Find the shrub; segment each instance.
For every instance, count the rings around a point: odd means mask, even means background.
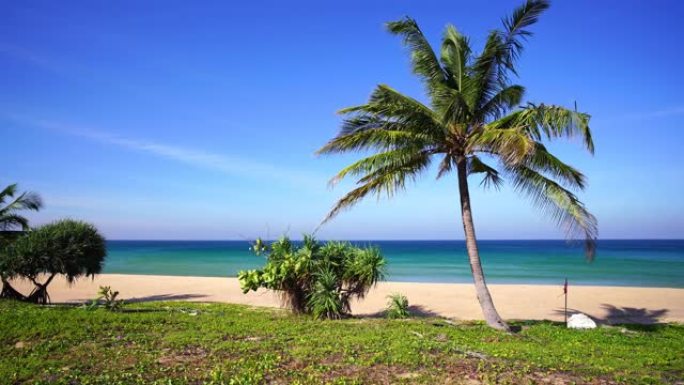
[[[105,241],[94,226],[85,222],[70,220],[61,220],[37,228],[16,239],[0,256],[0,274],[5,278],[21,277],[30,280],[35,286],[34,290],[27,296],[20,295],[12,288],[3,287],[3,295],[7,292],[20,299],[37,303],[49,303],[47,288],[57,274],[63,274],[70,283],[83,276],[93,276],[101,271],[106,255]],[[38,282],[42,275],[46,277],[44,282]]]
[[[385,260],[378,249],[373,247],[361,248],[345,242],[328,242],[321,244],[311,236],[305,236],[301,246],[297,246],[286,237],[267,245],[258,240],[252,249],[257,255],[266,254],[267,263],[262,269],[241,271],[238,276],[243,292],[265,288],[279,292],[284,303],[296,313],[312,314],[315,318],[339,318],[350,313],[350,302],[352,298],[363,298],[374,284],[384,276]]]
[[[386,310],[386,314],[387,318],[393,319],[406,318],[410,316],[408,299],[405,295],[398,293],[394,293],[387,297],[388,301]]]
[[[85,307],[89,310],[93,310],[101,306],[108,310],[113,311],[120,311],[124,304],[124,300],[118,299],[119,291],[112,290],[110,286],[99,286],[98,297],[92,300],[90,304]]]

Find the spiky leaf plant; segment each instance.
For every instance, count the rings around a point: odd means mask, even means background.
[[[350,301],[355,298],[363,298],[367,293],[384,275],[385,261],[377,248],[370,247],[366,248],[357,247],[345,242],[327,242],[323,245],[308,234],[300,245],[296,245],[286,237],[267,245],[260,241],[259,254],[265,254],[267,259],[266,265],[262,269],[241,271],[238,276],[243,292],[265,288],[279,292],[284,303],[296,313],[312,314],[315,318],[339,318],[350,314]]]
[[[399,293],[394,293],[386,297],[388,300],[387,307],[385,313],[387,318],[394,319],[401,319],[410,317],[408,298],[404,295]]]
[[[103,266],[106,255],[105,239],[101,236],[95,227],[89,223],[72,220],[61,220],[41,226],[21,236],[8,247],[0,260],[0,269],[4,275],[11,278],[20,277],[31,281],[35,286],[34,290],[26,297],[20,299],[42,304],[50,302],[47,287],[58,274],[64,275],[66,279],[70,283],[81,277],[99,274]]]

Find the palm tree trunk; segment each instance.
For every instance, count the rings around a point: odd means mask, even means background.
[[[487,287],[479,255],[472,214],[467,177],[467,166],[465,157],[461,157],[457,162],[457,169],[459,185],[460,201],[465,237],[466,246],[470,265],[478,300],[481,306],[484,317],[488,325],[496,329],[510,331],[509,327],[503,320],[498,313],[495,307],[491,296]]]

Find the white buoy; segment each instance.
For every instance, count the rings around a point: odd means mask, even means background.
[[[567,327],[574,329],[593,329],[597,327],[596,323],[592,319],[586,315],[582,313],[576,313],[569,317],[567,321]]]

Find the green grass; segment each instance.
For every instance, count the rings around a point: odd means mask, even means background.
[[[675,383],[684,376],[684,325],[610,327],[587,331],[574,331],[550,322],[521,323],[522,331],[513,335],[496,332],[479,323],[453,325],[439,319],[386,320],[382,319],[351,319],[339,321],[316,321],[306,317],[296,317],[282,311],[221,304],[161,303],[126,305],[122,313],[61,306],[42,307],[0,300],[0,383],[115,384],[155,383],[160,384],[198,383],[222,384],[297,383],[307,384],[414,383],[511,383],[623,383],[646,384]]]

